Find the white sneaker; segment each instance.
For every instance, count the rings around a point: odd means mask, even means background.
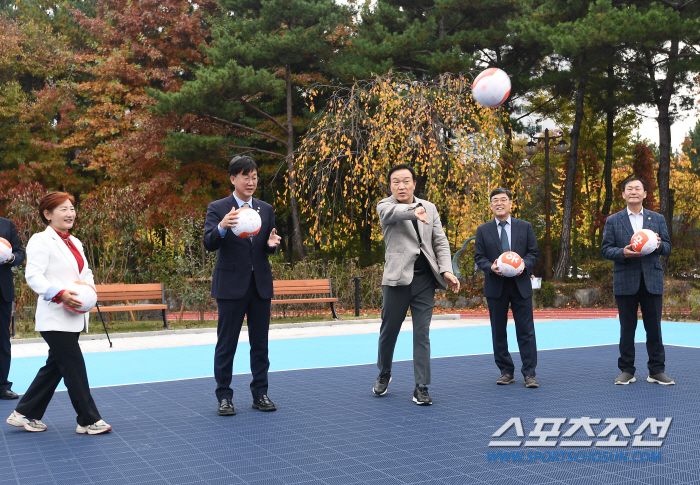
[[[100,434],[108,432],[112,430],[111,426],[103,421],[104,420],[100,420],[95,423],[91,425],[85,427],[78,425],[76,429],[76,433],[81,434],[86,434],[93,435]]]
[[[11,425],[17,427],[22,427],[26,430],[30,432],[41,432],[46,430],[47,426],[39,420],[33,419],[31,420],[13,410],[13,413],[7,418],[6,422]]]

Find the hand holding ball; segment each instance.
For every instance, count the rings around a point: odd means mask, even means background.
[[[80,301],[81,305],[76,308],[71,307],[65,303],[63,303],[64,308],[68,311],[82,314],[88,312],[95,307],[98,298],[95,287],[85,282],[77,281],[67,286],[66,291],[72,292],[75,299]]]
[[[238,219],[237,224],[232,228],[233,234],[241,238],[247,238],[258,234],[261,228],[261,219],[259,214],[251,208],[245,207],[237,210]]]
[[[472,94],[475,101],[481,105],[488,108],[500,106],[509,96],[511,89],[511,84],[509,76],[503,70],[496,68],[490,68],[485,70],[477,76],[472,85]]]
[[[0,237],[0,263],[4,263],[12,257],[12,247],[10,243],[5,239]]]
[[[500,255],[496,263],[499,270],[505,277],[514,277],[519,275],[524,269],[524,261],[516,252],[509,251]]]
[[[643,255],[648,255],[657,249],[658,245],[658,238],[654,232],[648,229],[644,229],[637,232],[632,237],[630,245],[634,251]]]

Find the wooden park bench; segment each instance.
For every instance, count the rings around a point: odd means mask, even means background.
[[[158,300],[165,301],[164,287],[163,283],[154,283],[150,284],[118,284],[96,285],[97,294],[101,312],[105,313],[120,312],[129,312],[131,319],[135,322],[133,311],[157,310],[161,310],[164,327],[169,329],[170,328],[167,322],[167,314],[168,306],[164,304],[131,304],[130,300]],[[102,302],[119,302],[124,302],[124,304],[118,305],[103,306]],[[93,308],[89,313],[97,313],[97,308]]]
[[[316,303],[329,303],[332,312],[333,318],[338,319],[335,306],[339,299],[333,296],[331,279],[315,279],[313,280],[274,280],[273,283],[275,297],[293,295],[329,295],[326,297],[302,298],[284,299],[272,299],[271,304],[293,304]]]

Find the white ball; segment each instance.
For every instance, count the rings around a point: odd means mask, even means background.
[[[12,254],[12,247],[10,243],[5,239],[0,237],[0,262],[4,262],[11,258]]]
[[[635,252],[641,253],[643,255],[648,255],[657,249],[658,239],[655,233],[648,229],[644,229],[635,233],[632,238],[630,244]]]
[[[496,107],[501,105],[509,96],[511,89],[511,84],[509,76],[503,70],[496,68],[488,68],[477,76],[472,85],[472,94],[475,101],[485,107]]]
[[[500,255],[497,261],[497,267],[505,277],[516,277],[524,268],[524,261],[516,252],[509,251]]]
[[[238,211],[238,221],[236,225],[232,230],[235,235],[241,238],[251,237],[255,235],[260,231],[261,225],[261,219],[257,211],[251,208],[245,207]]]
[[[70,312],[81,313],[89,312],[96,305],[98,297],[97,296],[96,289],[91,285],[87,283],[79,281],[70,284],[66,289],[77,293],[78,294],[74,297],[83,303],[79,308],[72,308],[64,303],[64,308]]]

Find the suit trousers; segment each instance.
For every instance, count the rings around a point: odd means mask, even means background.
[[[499,298],[487,298],[490,317],[495,362],[502,373],[514,375],[514,363],[508,350],[507,333],[507,323],[509,304],[512,309],[515,323],[516,335],[522,363],[521,371],[524,377],[536,375],[537,355],[537,349],[534,325],[532,299],[522,297],[514,278],[504,278],[502,294]]]
[[[620,370],[634,375],[636,369],[634,365],[635,357],[635,334],[638,321],[638,308],[641,307],[643,323],[645,328],[647,337],[646,346],[649,359],[648,364],[649,374],[652,375],[665,372],[665,350],[662,342],[661,323],[663,296],[649,293],[647,289],[642,275],[638,292],[633,295],[615,295],[620,321],[620,337],[618,366]]]
[[[250,366],[253,378],[250,387],[254,399],[267,394],[269,362],[268,353],[268,338],[270,319],[271,299],[262,299],[258,293],[253,273],[246,295],[241,299],[217,299],[218,311],[217,342],[215,350],[214,368],[215,378],[217,383],[216,396],[219,401],[233,398],[233,391],[230,386],[232,379],[233,362],[244,318],[247,314],[247,326],[250,345]]]
[[[429,330],[433,312],[436,281],[431,271],[427,270],[424,274],[414,276],[410,285],[396,286],[382,286],[383,301],[382,320],[379,337],[377,366],[382,374],[391,372],[394,351],[397,339],[403,322],[406,318],[408,309],[411,309],[413,328],[413,359],[415,384],[427,385],[431,383]]]
[[[11,333],[10,331],[12,302],[7,302],[0,295],[0,392],[11,389],[12,385],[8,380],[11,362]]]
[[[49,346],[49,355],[45,365],[38,372],[35,378],[15,409],[19,413],[31,419],[42,419],[56,388],[63,377],[72,404],[77,413],[77,423],[81,426],[88,426],[102,419],[91,395],[88,380],[85,363],[78,341],[80,334],[76,332],[45,331],[40,333]]]

